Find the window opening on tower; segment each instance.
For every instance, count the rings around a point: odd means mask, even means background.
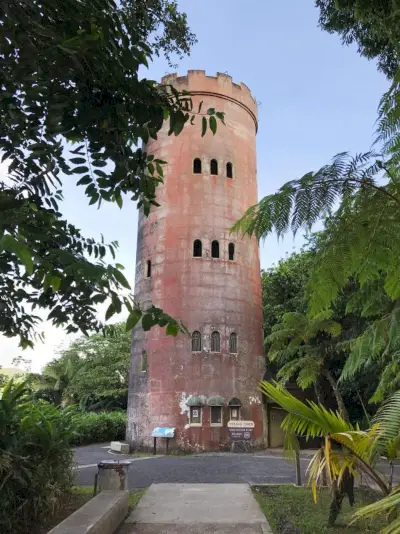
[[[228,162],[226,165],[226,174],[228,178],[233,178],[233,167],[231,162]]]
[[[215,331],[214,331],[211,336],[211,352],[220,352],[220,336],[219,332]]]
[[[234,260],[235,252],[235,247],[234,243],[229,243],[229,244],[228,248],[229,260],[233,261]]]
[[[192,334],[192,352],[201,352],[202,349],[201,344],[201,333],[198,331],[194,331]]]
[[[196,257],[202,257],[202,244],[201,240],[198,240],[198,239],[194,241],[193,246],[193,256]]]
[[[215,240],[213,241],[212,242],[211,250],[212,254],[212,258],[218,258],[220,257],[219,250],[219,242]]]
[[[200,159],[199,158],[195,158],[193,162],[193,173],[197,174],[201,174],[202,170],[202,164]]]
[[[218,163],[216,159],[212,159],[210,163],[210,171],[212,175],[218,175]]]

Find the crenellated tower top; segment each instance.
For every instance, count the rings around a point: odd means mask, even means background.
[[[161,83],[165,85],[171,85],[180,91],[185,90],[194,95],[210,95],[214,97],[232,101],[241,106],[250,114],[254,121],[257,132],[258,127],[257,114],[257,105],[255,99],[252,95],[250,89],[243,83],[238,84],[233,82],[232,77],[223,73],[219,73],[215,76],[207,76],[205,70],[189,70],[186,76],[180,76],[176,73],[172,73],[167,75],[162,78]]]

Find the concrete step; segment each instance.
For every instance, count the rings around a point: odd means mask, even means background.
[[[267,526],[262,524],[251,525],[240,523],[210,524],[203,523],[201,524],[163,524],[159,523],[147,524],[139,523],[141,524],[125,524],[118,532],[118,534],[231,534],[235,533],[242,534],[270,534],[271,532]]]

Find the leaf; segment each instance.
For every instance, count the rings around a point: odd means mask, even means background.
[[[14,252],[19,258],[24,265],[27,272],[30,276],[33,272],[33,265],[32,254],[29,248],[9,234],[6,234],[1,238],[0,243],[0,250],[4,249],[10,252]]]
[[[217,122],[214,116],[211,116],[209,120],[210,128],[213,134],[214,136],[217,130]]]
[[[108,308],[105,315],[105,320],[108,321],[116,312],[115,308],[113,303],[111,303]]]
[[[129,314],[126,324],[126,330],[129,331],[133,329],[136,325],[142,316],[142,312],[140,310],[136,309]]]
[[[83,185],[90,184],[92,182],[92,178],[91,180],[90,176],[86,176],[82,178],[77,182],[77,185]]]
[[[117,269],[114,269],[113,272],[115,277],[120,284],[127,289],[130,289],[130,287],[129,283],[121,271]]]
[[[202,113],[201,112],[202,107],[203,103],[203,102],[202,100],[199,104],[198,110],[198,114]]]
[[[153,177],[154,174],[155,168],[153,163],[148,163],[147,167],[149,172]]]
[[[207,120],[204,116],[202,119],[202,136],[203,138],[206,133],[207,129]]]
[[[153,314],[147,313],[142,317],[142,326],[144,331],[149,331],[156,323],[152,315]]]
[[[210,115],[215,115],[216,111],[215,108],[210,108],[207,110],[207,114]]]
[[[88,167],[84,166],[79,166],[72,169],[73,174],[74,173],[77,174],[84,174],[88,172],[89,171]]]
[[[175,337],[178,335],[179,331],[177,324],[175,323],[169,322],[166,329],[166,335],[170,335]]]
[[[123,205],[123,200],[121,194],[116,192],[114,196],[116,202],[119,208],[121,209]]]
[[[51,286],[54,293],[57,292],[60,287],[61,283],[61,278],[55,275],[52,275],[50,281],[50,286]]]
[[[75,158],[71,158],[70,161],[72,163],[77,164],[79,164],[77,165],[86,163],[86,159],[85,158],[77,157]]]

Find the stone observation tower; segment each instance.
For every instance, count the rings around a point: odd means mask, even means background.
[[[264,437],[261,397],[257,387],[264,373],[260,266],[257,240],[229,233],[229,229],[257,199],[256,157],[257,105],[246,85],[233,83],[230,76],[218,73],[216,77],[207,76],[203,70],[193,70],[183,77],[172,74],[163,78],[162,83],[191,92],[194,111],[203,100],[202,113],[210,107],[225,113],[226,126],[219,122],[216,136],[210,130],[201,138],[200,117],[193,126],[186,124],[179,137],[167,135],[169,124],[165,124],[157,139],[149,141],[146,151],[169,163],[164,168],[164,183],[157,188],[157,200],[160,205],[147,218],[140,214],[138,232],[135,293],[142,307],[153,304],[172,316],[181,319],[191,333],[191,337],[181,334],[176,338],[165,335],[165,329],[154,327],[148,333],[136,326],[133,336],[129,393],[127,441],[133,446],[149,446],[152,442],[151,433],[154,427],[167,426],[176,427],[176,436],[170,447],[195,451],[224,449],[230,445],[227,422],[234,419],[254,420],[253,445],[261,445]]]

